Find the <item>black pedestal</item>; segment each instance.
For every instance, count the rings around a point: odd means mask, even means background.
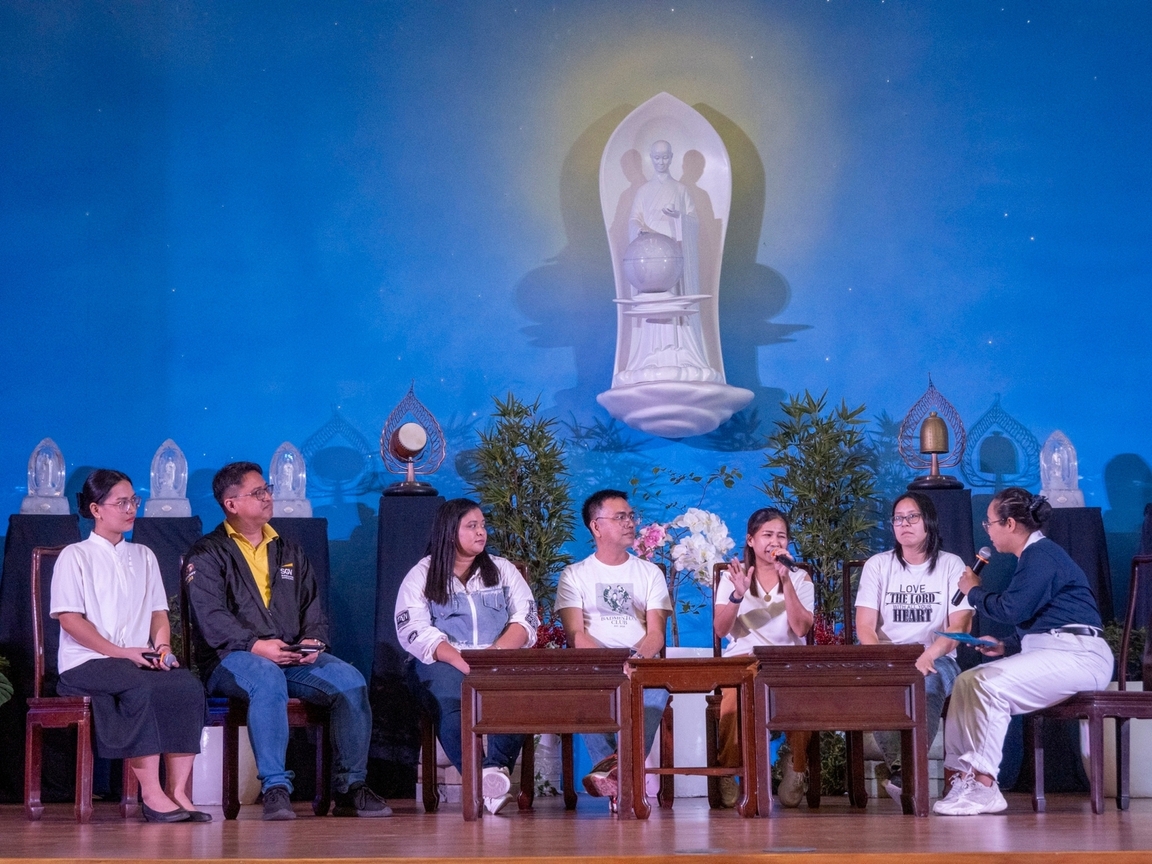
[[[370,755],[374,789],[389,797],[414,798],[416,793],[416,767],[420,744],[418,703],[406,685],[404,670],[410,656],[398,642],[395,627],[395,607],[397,594],[404,577],[414,564],[425,555],[433,519],[445,499],[439,496],[382,496],[380,500],[378,537],[375,645],[370,691],[373,714],[373,729]]]
[[[968,489],[917,489],[932,500],[937,510],[940,534],[943,550],[957,555],[967,564],[971,564],[976,556],[973,541],[972,492]]]
[[[337,623],[331,620],[329,591],[331,570],[328,534],[328,520],[324,518],[293,518],[277,517],[270,520],[270,525],[280,536],[301,546],[313,570],[323,610],[329,619],[330,633],[334,640]]]
[[[164,518],[160,517],[138,518],[134,524],[131,541],[149,548],[157,557],[171,613],[179,613],[179,592],[180,570],[186,552],[203,533],[200,516]]]
[[[33,693],[33,662],[34,648],[31,620],[31,570],[32,550],[38,546],[60,546],[80,541],[79,521],[77,515],[11,515],[5,543],[3,573],[0,577],[0,655],[9,660],[14,694],[11,700],[0,708],[0,801],[10,803],[23,802],[23,783],[26,701]],[[56,748],[50,736],[45,735],[44,768],[44,801],[70,800],[72,795],[74,750]]]

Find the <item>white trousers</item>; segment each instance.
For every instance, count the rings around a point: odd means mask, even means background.
[[[1004,739],[1012,715],[1024,714],[1052,705],[1077,692],[1105,688],[1111,679],[1114,661],[1111,650],[1102,638],[1061,633],[1027,634],[1022,640],[1021,653],[983,664],[962,673],[954,683],[945,726],[945,767],[962,772],[976,772],[997,777],[1002,757]]]

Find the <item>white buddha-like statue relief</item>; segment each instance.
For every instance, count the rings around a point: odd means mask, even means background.
[[[600,169],[601,202],[614,269],[618,315],[617,348],[611,389],[596,398],[611,414],[633,428],[664,437],[679,438],[711,432],[754,398],[751,391],[726,385],[719,335],[718,294],[721,261],[731,197],[731,171],[727,151],[718,134],[700,113],[666,93],[661,93],[632,112],[616,129],[605,148]],[[651,169],[644,175],[642,152],[648,154]]]
[[[632,319],[633,332],[626,368],[613,375],[613,386],[650,381],[722,381],[722,374],[710,366],[703,352],[697,303],[707,296],[699,294],[699,224],[690,190],[668,174],[674,152],[667,141],[659,140],[652,145],[650,156],[655,175],[636,192],[628,222],[629,244],[624,253],[623,271],[634,291],[631,300],[618,300]]]

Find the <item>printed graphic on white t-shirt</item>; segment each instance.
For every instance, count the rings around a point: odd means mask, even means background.
[[[932,631],[947,629],[950,613],[972,609],[965,597],[958,606],[951,605],[951,598],[955,593],[965,565],[957,555],[940,552],[935,569],[929,572],[927,563],[902,566],[892,550],[869,558],[861,574],[855,605],[878,610],[877,633],[880,643],[931,645],[937,638]]]
[[[647,611],[651,609],[671,610],[666,580],[660,570],[649,562],[631,556],[621,565],[606,565],[593,555],[566,568],[560,576],[554,609],[578,608],[583,611],[584,632],[601,645],[612,648],[633,647],[647,634]]]

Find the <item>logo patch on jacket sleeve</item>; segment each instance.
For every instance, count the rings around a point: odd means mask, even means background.
[[[407,624],[410,619],[410,614],[408,610],[403,610],[396,618],[396,627],[398,628]]]
[[[280,567],[278,574],[280,579],[294,581],[294,563],[289,563]]]
[[[419,635],[418,631],[414,630],[410,632],[407,641],[410,645]]]

